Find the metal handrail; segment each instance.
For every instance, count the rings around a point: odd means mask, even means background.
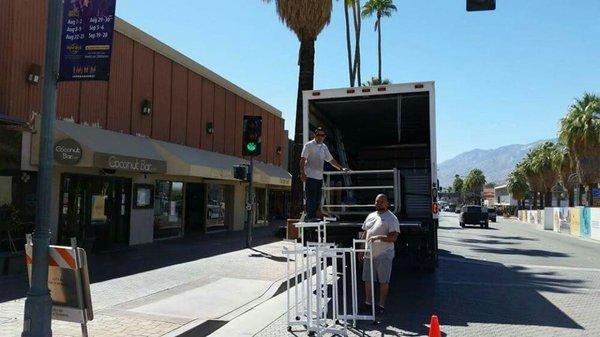
[[[375,206],[372,204],[349,204],[333,205],[327,204],[326,207],[343,207],[354,208],[369,207],[373,208]],[[394,204],[390,204],[390,207],[394,207]]]
[[[336,187],[322,187],[323,191],[344,190],[357,190],[378,189],[392,189],[395,187],[392,185],[385,185],[383,186],[356,186]]]
[[[333,175],[354,174],[363,174],[384,173],[392,173],[396,170],[394,169],[390,169],[392,170],[371,170],[351,171],[353,170],[345,171],[324,171],[323,174],[326,175]]]
[[[356,204],[352,205],[328,205],[323,201],[330,200],[330,191],[342,191],[365,190],[379,190],[383,189],[386,190],[393,189],[393,196],[395,203],[391,205],[391,210],[395,213],[399,212],[400,196],[400,185],[399,172],[395,167],[394,169],[376,170],[352,171],[328,171],[324,172],[325,183],[321,190],[327,193],[323,193],[322,205],[324,209],[341,208],[347,207],[350,208],[363,208],[373,206],[371,205],[360,205]],[[367,186],[334,186],[330,187],[331,177],[333,175],[339,175],[352,174],[356,175],[375,174],[381,174],[379,173],[392,174],[393,185],[389,185],[375,186],[371,185]],[[345,211],[342,210],[334,212],[340,214],[366,214],[365,212],[353,211]]]

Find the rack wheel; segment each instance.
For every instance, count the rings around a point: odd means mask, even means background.
[[[298,322],[300,320],[300,316],[296,316],[295,318]]]
[[[309,331],[308,334],[308,336],[315,336],[315,332],[313,331]]]
[[[339,320],[335,320],[335,324],[338,325],[340,324],[340,321]]]
[[[290,326],[288,326],[287,329],[288,332],[291,332],[292,331],[292,327]]]

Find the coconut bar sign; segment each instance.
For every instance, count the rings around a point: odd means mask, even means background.
[[[64,165],[76,165],[81,160],[82,154],[82,148],[79,143],[72,139],[69,138],[58,141],[55,145],[54,148],[54,158],[57,163]]]
[[[166,162],[158,160],[131,157],[111,154],[99,153],[94,153],[94,166],[102,168],[135,172],[146,173],[166,173]]]

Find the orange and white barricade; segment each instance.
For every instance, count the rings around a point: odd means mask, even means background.
[[[93,319],[93,311],[91,298],[87,258],[85,250],[77,247],[75,238],[71,239],[72,246],[60,246],[50,245],[48,251],[48,286],[52,301],[52,318],[58,320],[80,323],[83,336],[87,337],[87,322]],[[33,263],[33,245],[31,235],[27,235],[27,243],[25,246],[25,255],[29,278],[31,284],[32,267]]]

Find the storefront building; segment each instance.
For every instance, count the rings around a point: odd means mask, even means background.
[[[87,249],[108,250],[126,246],[191,235],[205,235],[215,232],[240,230],[244,227],[247,184],[233,179],[232,166],[247,163],[242,156],[242,120],[244,115],[263,116],[262,153],[255,160],[256,181],[257,223],[263,225],[273,218],[284,218],[292,178],[284,167],[288,141],[280,111],[122,20],[118,19],[115,23],[111,76],[109,82],[64,82],[59,84],[57,111],[54,133],[54,165],[50,224],[54,242],[65,243],[71,237],[77,237]],[[25,4],[8,0],[0,0],[0,30],[11,34],[0,34],[0,116],[5,121],[0,123],[0,204],[14,204],[22,211],[23,222],[30,224],[20,232],[30,232],[33,222],[39,149],[39,131],[42,83],[27,83],[28,74],[33,71],[43,73],[44,30],[45,6],[23,8]],[[17,24],[35,18],[37,24],[31,27]]]

